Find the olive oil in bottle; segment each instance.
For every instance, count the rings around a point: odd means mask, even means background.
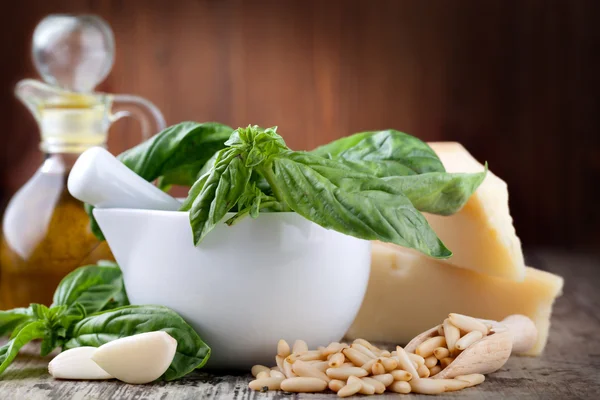
[[[27,306],[31,303],[51,304],[54,290],[62,278],[77,267],[112,257],[108,245],[94,236],[90,228],[90,221],[82,203],[71,196],[67,189],[67,178],[72,166],[80,153],[93,146],[105,146],[110,125],[121,117],[134,116],[140,121],[144,138],[164,128],[164,120],[159,110],[147,100],[132,95],[113,95],[95,92],[94,87],[104,79],[112,67],[114,56],[114,38],[109,26],[100,18],[87,15],[50,15],[40,22],[33,35],[33,57],[37,69],[46,82],[29,79],[20,81],[16,88],[16,95],[29,109],[38,123],[41,137],[40,147],[44,155],[44,161],[36,173],[11,199],[4,214],[0,239],[0,310]]]

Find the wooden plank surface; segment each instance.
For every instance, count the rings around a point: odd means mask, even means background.
[[[600,280],[600,258],[587,255],[560,253],[549,251],[537,251],[528,257],[528,263],[566,277],[564,294],[555,305],[549,342],[545,354],[538,358],[514,357],[498,372],[487,376],[486,382],[477,387],[435,397],[439,399],[451,398],[475,399],[600,399],[600,292],[597,287]],[[113,381],[91,382],[56,381],[47,374],[47,364],[51,357],[43,358],[35,356],[35,346],[29,346],[11,367],[0,378],[0,399],[139,399],[154,400],[177,399],[262,399],[266,400],[285,399],[336,399],[335,395],[330,393],[303,395],[296,395],[279,392],[258,393],[248,390],[249,374],[197,372],[180,381],[167,383],[163,382],[136,386]],[[410,395],[409,399],[432,398],[427,396]],[[400,395],[388,393],[384,397],[394,397]]]

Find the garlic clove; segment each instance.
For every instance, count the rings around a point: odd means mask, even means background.
[[[175,355],[177,347],[177,341],[167,333],[163,331],[158,331],[134,335],[115,340],[100,346],[92,356],[92,360],[102,368],[116,378],[124,382],[134,384],[142,384],[154,381],[160,377],[169,367]]]
[[[48,368],[49,373],[55,378],[60,379],[85,380],[96,380],[113,379],[113,377],[94,362],[91,357],[98,348],[92,347],[79,347],[64,351],[59,354],[49,363]]]

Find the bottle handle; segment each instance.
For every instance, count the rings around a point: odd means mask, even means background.
[[[119,94],[117,95],[111,95],[112,105],[111,123],[116,121],[124,117],[134,117],[140,122],[143,141],[166,128],[165,120],[159,109],[150,101],[141,97],[133,95]]]

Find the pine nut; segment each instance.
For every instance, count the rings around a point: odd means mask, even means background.
[[[360,344],[356,344],[356,343],[352,345],[351,348],[356,350],[362,353],[368,357],[371,358],[377,358],[377,356],[370,350],[364,346]]]
[[[345,348],[349,346],[348,345],[344,343],[332,342],[322,352],[324,356],[328,356],[339,352]]]
[[[371,395],[375,393],[374,387],[363,381],[359,378],[354,376],[352,376],[348,378],[347,384],[352,384],[355,382],[359,382],[361,386],[360,390],[359,388],[359,393],[362,394],[367,395]]]
[[[425,358],[419,355],[411,353],[407,353],[409,358],[417,364],[417,368],[425,364]]]
[[[249,383],[249,388],[256,391],[279,390],[281,384],[284,379],[280,378],[270,377],[266,378],[254,380]]]
[[[379,358],[379,360],[382,364],[383,365],[386,372],[389,372],[395,370],[398,366],[398,362],[396,359],[390,358]]]
[[[378,356],[381,357],[391,357],[391,353],[389,351],[385,350],[383,350],[383,352],[382,350]]]
[[[365,377],[360,379],[364,382],[365,382],[370,385],[374,388],[374,393],[379,394],[381,394],[385,392],[386,388],[386,386],[381,382],[371,377]]]
[[[423,358],[428,357],[433,354],[433,350],[438,347],[446,346],[446,340],[444,336],[435,336],[424,341],[416,348],[415,353]]]
[[[340,367],[345,361],[345,357],[343,353],[336,353],[331,356],[328,363],[330,367],[335,368]]]
[[[378,375],[385,374],[386,372],[385,368],[382,363],[379,360],[375,363],[374,363],[371,369],[371,371],[373,375]]]
[[[459,350],[464,350],[471,345],[482,338],[483,334],[479,331],[471,331],[458,340],[455,345],[455,348]]]
[[[469,382],[463,380],[451,379],[439,379],[445,382],[446,386],[446,391],[456,391],[461,390],[469,386]]]
[[[283,366],[284,358],[280,356],[276,356],[275,358],[276,360],[276,364],[278,368],[279,368],[281,372],[284,372]]]
[[[357,393],[361,390],[362,386],[362,382],[358,382],[354,381],[350,383],[348,383],[341,389],[336,394],[340,397],[348,397],[353,395]]]
[[[415,361],[411,361],[415,370],[418,370],[419,366],[417,362]]]
[[[388,386],[394,381],[394,379],[391,373],[389,374],[385,374],[381,375],[371,376],[370,379],[372,379],[376,380],[380,382],[385,386],[387,387]]]
[[[433,355],[426,358],[424,364],[428,369],[430,369],[436,365],[437,365],[438,361],[438,359]]]
[[[283,373],[285,374],[286,378],[292,378],[298,376],[293,372],[292,363],[289,362],[289,355],[288,358],[285,359],[283,363]]]
[[[440,365],[443,370],[445,368],[454,361],[454,358],[452,357],[447,357],[441,360],[440,361]]]
[[[460,338],[460,330],[456,326],[452,325],[449,319],[445,319],[443,324],[444,330],[444,335],[446,339],[446,346],[451,354],[455,349],[455,344]]]
[[[398,356],[397,355],[397,350],[396,352],[395,350],[391,352],[390,355],[392,357]]]
[[[320,371],[324,373],[329,367],[329,363],[326,361],[318,361],[311,365],[315,368]]]
[[[412,378],[412,374],[404,370],[395,370],[391,372],[391,374],[394,380],[401,381],[410,381]]]
[[[326,375],[332,379],[347,380],[351,376],[363,377],[368,375],[368,372],[361,368],[357,367],[342,367],[338,368],[328,368],[326,371]]]
[[[329,382],[330,378],[324,373],[313,367],[312,365],[298,359],[292,366],[292,370],[297,376],[302,377],[312,377],[320,379]]]
[[[370,350],[378,350],[378,348],[366,340],[364,339],[362,339],[358,338],[360,339],[355,339],[353,342],[353,344],[357,344],[361,345]]]
[[[468,383],[467,387],[471,387],[480,384],[485,381],[485,376],[482,374],[470,374],[466,375],[463,375],[455,377],[454,379],[464,381]]]
[[[277,348],[277,355],[281,356],[281,357],[285,358],[290,355],[290,347],[288,343],[284,340],[282,339],[278,341]]]
[[[256,377],[258,379],[268,378],[272,375],[269,374],[271,373],[266,371],[262,371],[258,373]]]
[[[256,376],[261,372],[266,372],[270,371],[270,368],[267,367],[262,365],[255,365],[251,368],[251,372],[254,377],[258,377]]]
[[[346,385],[346,382],[342,380],[332,379],[331,381],[330,379],[329,386],[328,384],[329,389],[336,393]]]
[[[430,371],[425,365],[421,365],[417,370],[418,373],[420,378],[428,378],[430,375]]]
[[[394,381],[387,389],[389,390],[396,393],[407,394],[411,392],[411,386],[408,382],[404,381]]]
[[[370,371],[372,370],[372,366],[379,360],[377,359],[372,359],[368,361],[368,362],[361,366],[361,368],[365,369],[366,371]]]
[[[313,367],[312,365],[300,360],[298,360],[292,365],[292,369],[294,373],[300,377],[312,377],[320,379],[329,382],[330,378],[324,373]]]
[[[411,390],[416,393],[425,394],[438,394],[442,393],[446,391],[446,385],[443,379],[437,379],[426,378],[422,379],[414,380],[410,382]]]
[[[435,349],[434,350],[434,356],[439,360],[440,360],[449,356],[450,356],[450,352],[447,348],[443,347],[439,347]]]
[[[444,331],[443,324],[439,324],[441,325],[438,325],[437,329],[438,335],[443,336],[444,336]]]
[[[314,351],[308,351],[302,354],[298,357],[298,360],[307,361],[319,360],[323,360],[325,358],[321,352],[317,350],[312,350]]]
[[[412,375],[413,379],[419,379],[417,371],[412,362],[403,348],[398,345],[396,349],[397,353],[397,359],[399,363],[399,367],[404,370],[408,372]]]
[[[342,352],[348,360],[350,360],[354,365],[358,367],[364,365],[367,361],[371,360],[369,359],[371,358],[353,348],[347,348],[343,350],[342,351]]]
[[[295,377],[286,379],[281,382],[281,390],[289,392],[303,393],[318,392],[324,391],[327,387],[328,383],[320,379],[312,377]]]
[[[285,379],[285,376],[282,372],[274,370],[271,370],[270,375],[270,377],[277,378]]]
[[[352,363],[347,361],[345,362],[340,366],[343,367],[354,367],[356,366]]]
[[[303,340],[296,340],[293,345],[292,353],[300,354],[308,352],[308,347],[305,341]]]
[[[468,382],[454,379],[438,379],[425,378],[410,382],[413,392],[424,394],[437,394],[442,393],[446,391],[453,391],[460,390],[468,386]]]
[[[430,369],[430,377],[434,376],[440,372],[441,372],[442,369],[440,365],[436,365]]]
[[[483,323],[474,318],[461,314],[451,313],[449,315],[449,319],[452,324],[461,330],[465,332],[478,331],[482,333],[482,335],[488,335],[488,327]]]

